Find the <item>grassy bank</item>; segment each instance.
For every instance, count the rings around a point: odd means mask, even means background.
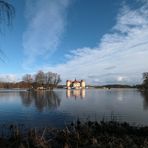
[[[72,123],[64,128],[65,129],[55,129],[47,128],[47,127],[43,129],[31,129],[27,131],[27,133],[20,132],[19,128],[13,125],[10,125],[9,130],[10,133],[8,137],[1,136],[0,141],[0,147],[3,148],[7,147],[20,148],[147,148],[148,146],[148,127],[144,127],[132,126],[125,122],[124,123],[120,123],[112,121],[108,122],[93,122],[89,121],[84,123],[77,121],[76,123]]]

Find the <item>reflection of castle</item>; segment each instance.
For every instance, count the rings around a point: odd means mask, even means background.
[[[68,89],[67,88],[66,93],[67,98],[73,97],[77,98],[78,97],[85,98],[85,89],[76,89],[72,90]]]
[[[84,80],[78,81],[75,79],[74,81],[68,80],[66,82],[66,88],[68,89],[75,88],[73,89],[78,89],[85,88],[85,81]]]

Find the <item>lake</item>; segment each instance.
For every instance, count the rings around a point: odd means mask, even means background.
[[[23,124],[27,127],[42,127],[46,126],[55,127],[62,127],[71,122],[71,121],[75,121],[79,118],[83,121],[90,120],[94,121],[106,120],[111,120],[127,121],[132,124],[134,123],[142,125],[148,125],[148,93],[140,92],[135,89],[109,89],[111,90],[103,89],[97,89],[75,90],[57,89],[53,91],[48,91],[28,92],[24,90],[0,90],[0,124]]]

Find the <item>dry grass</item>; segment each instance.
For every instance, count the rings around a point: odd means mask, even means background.
[[[72,123],[64,128],[65,129],[55,129],[47,128],[47,127],[43,129],[32,129],[28,130],[26,134],[21,133],[19,128],[17,126],[11,125],[9,128],[10,133],[8,137],[1,136],[0,141],[0,148],[140,148],[138,147],[147,148],[148,146],[148,127],[144,127],[132,126],[127,123],[119,123],[114,121],[106,122],[93,122],[89,121],[84,123],[77,121],[76,123]]]

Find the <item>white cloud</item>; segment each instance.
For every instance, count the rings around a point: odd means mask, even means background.
[[[142,75],[140,74],[143,72],[148,71],[148,3],[144,3],[144,5],[139,8],[135,9],[131,9],[127,6],[124,5],[117,17],[117,22],[113,27],[110,33],[105,34],[102,38],[100,42],[97,47],[93,48],[88,48],[90,47],[79,49],[74,50],[67,55],[66,54],[67,63],[58,65],[53,67],[46,68],[46,70],[52,70],[56,72],[60,73],[64,81],[67,79],[73,79],[76,77],[81,79],[86,79],[87,83],[95,83],[99,84],[114,83],[135,84],[141,82]]]
[[[66,23],[65,19],[66,15],[66,8],[67,8],[69,4],[69,0],[51,0],[53,1],[47,0],[27,0],[26,3],[26,10],[25,15],[28,23],[26,31],[24,32],[23,39],[23,44],[25,55],[26,56],[24,60],[24,67],[28,67],[33,64],[36,60],[37,58],[41,59],[41,57],[45,57],[55,51],[60,42],[61,34],[63,33]]]
[[[14,82],[18,81],[18,79],[16,75],[14,74],[0,74],[0,82]]]
[[[118,76],[117,79],[117,81],[121,82],[125,79],[127,78],[120,76]]]

